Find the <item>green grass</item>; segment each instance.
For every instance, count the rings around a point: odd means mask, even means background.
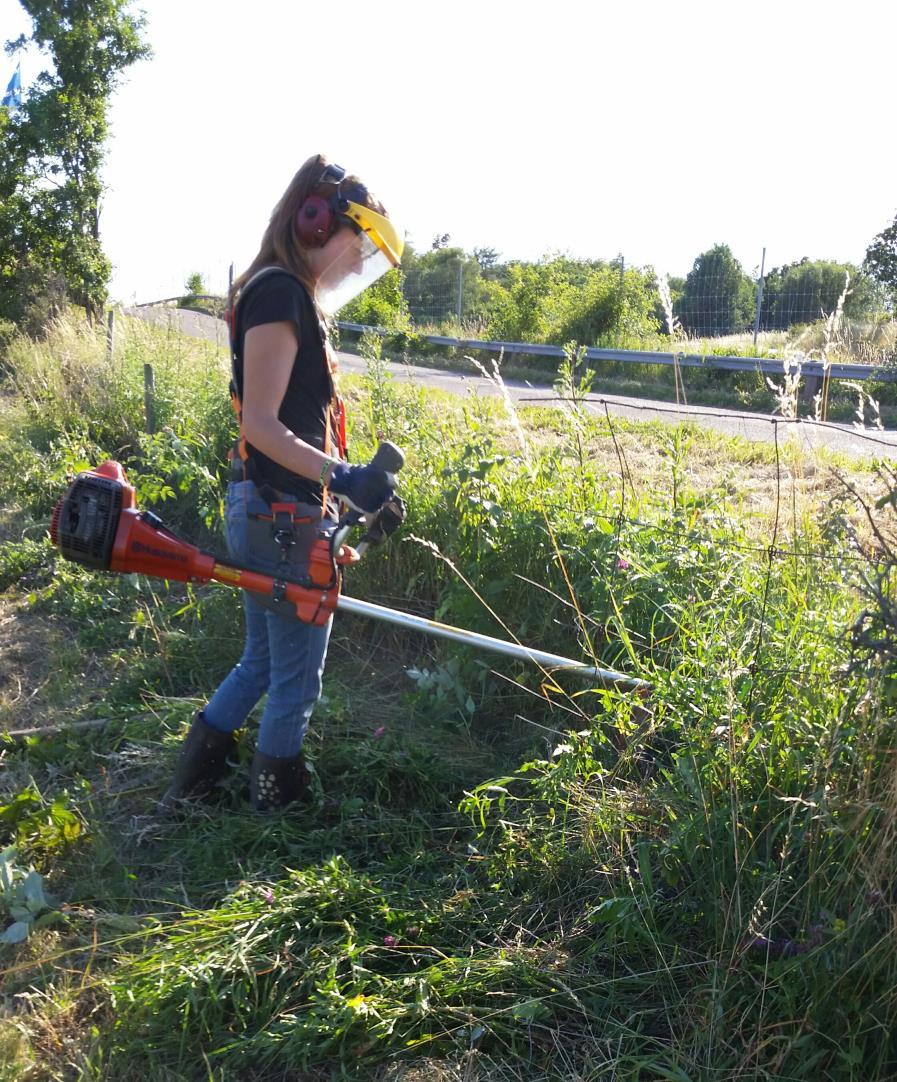
[[[78,455],[118,450],[144,501],[190,536],[214,535],[223,479],[216,460],[231,424],[218,409],[227,376],[218,359],[161,338],[143,341],[109,383],[66,376],[86,399],[54,412],[35,407],[66,337],[39,348],[21,344],[0,449],[18,468],[4,471],[0,499],[11,515],[0,561],[7,617],[46,632],[54,654],[48,679],[1,703],[6,724],[101,722],[7,745],[0,791],[0,842],[42,873],[53,907],[24,943],[0,947],[4,975],[0,1078],[193,1079],[722,1079],[890,1079],[897,1071],[897,967],[894,950],[894,634],[874,589],[895,529],[881,471],[729,439],[695,428],[613,422],[541,409],[510,420],[494,399],[456,400],[393,384],[376,354],[365,378],[348,382],[357,459],[384,436],[405,447],[409,520],[399,537],[352,572],[351,593],[636,674],[654,685],[646,701],[338,615],[322,702],[308,738],[316,803],[266,818],[249,813],[245,793],[252,723],[217,802],[171,820],[153,811],[192,715],[240,652],[239,598],[222,586],[193,587],[91,573],[60,560],[39,533]],[[142,349],[152,347],[171,432],[155,443],[141,434]],[[102,366],[103,342],[83,340],[83,367]],[[854,503],[838,472],[867,500],[868,516]],[[851,633],[864,610],[868,635]]]

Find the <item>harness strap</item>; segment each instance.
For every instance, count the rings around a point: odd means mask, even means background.
[[[231,403],[240,428],[240,435],[235,447],[227,455],[233,461],[234,449],[242,464],[243,480],[250,479],[252,472],[252,463],[248,445],[243,428],[241,400],[238,387],[237,358],[237,346],[239,327],[237,306],[240,300],[250,288],[260,280],[277,272],[288,273],[305,288],[300,279],[285,268],[273,265],[259,269],[241,288],[238,296],[225,313],[229,332],[231,359],[231,379],[230,383]],[[347,455],[346,426],[346,415],[344,402],[336,392],[329,366],[328,377],[331,389],[331,399],[326,408],[324,431],[324,454],[332,458],[332,442],[335,433],[338,458],[344,460]],[[326,361],[329,350],[329,339],[323,326],[319,320],[318,327]],[[326,512],[328,497],[328,485],[322,487],[322,518]]]
[[[278,527],[285,521],[290,525],[306,525],[319,520],[318,516],[296,515],[296,504],[291,503],[271,502],[271,514],[250,513],[248,517],[258,521],[277,523]],[[262,490],[261,495],[266,499],[266,495]],[[285,520],[282,516],[286,514],[289,517]]]

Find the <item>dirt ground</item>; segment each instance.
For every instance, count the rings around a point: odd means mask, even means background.
[[[0,731],[14,731],[52,723],[47,714],[47,705],[42,694],[57,672],[54,659],[66,634],[56,625],[30,610],[26,598],[15,597],[9,592],[0,596]]]

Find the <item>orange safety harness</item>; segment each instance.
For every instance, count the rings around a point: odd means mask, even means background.
[[[354,561],[358,557],[347,545],[345,554],[332,553],[331,548],[332,529],[321,528],[328,511],[328,488],[322,485],[321,511],[311,514],[302,513],[299,509],[309,510],[312,506],[282,501],[277,492],[264,485],[259,485],[259,492],[272,509],[270,515],[249,515],[251,519],[270,523],[270,536],[280,549],[279,570],[270,597],[258,597],[261,602],[278,611],[294,609],[299,618],[308,623],[324,623],[333,612],[340,589],[340,566]],[[237,367],[237,345],[239,334],[237,305],[247,290],[261,279],[278,271],[290,272],[279,266],[270,266],[261,269],[246,282],[236,300],[232,300],[225,314],[230,338],[232,373],[230,388],[232,405],[240,426],[239,438],[228,452],[233,477],[255,480],[252,459],[243,426]],[[337,393],[328,367],[331,396],[325,415],[324,453],[332,458],[334,447],[341,462],[347,459],[346,413],[343,401]],[[325,325],[319,321],[319,330],[326,360],[331,349]],[[310,592],[300,600],[289,587],[292,582]]]

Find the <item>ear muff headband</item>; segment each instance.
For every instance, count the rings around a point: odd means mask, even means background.
[[[298,239],[305,247],[320,248],[326,244],[337,228],[340,216],[344,215],[349,206],[350,201],[363,204],[368,196],[367,189],[360,185],[353,185],[344,192],[341,188],[341,184],[346,175],[344,167],[329,163],[323,170],[315,186],[325,183],[336,183],[336,191],[329,197],[313,194],[306,198],[296,215],[295,228]]]

